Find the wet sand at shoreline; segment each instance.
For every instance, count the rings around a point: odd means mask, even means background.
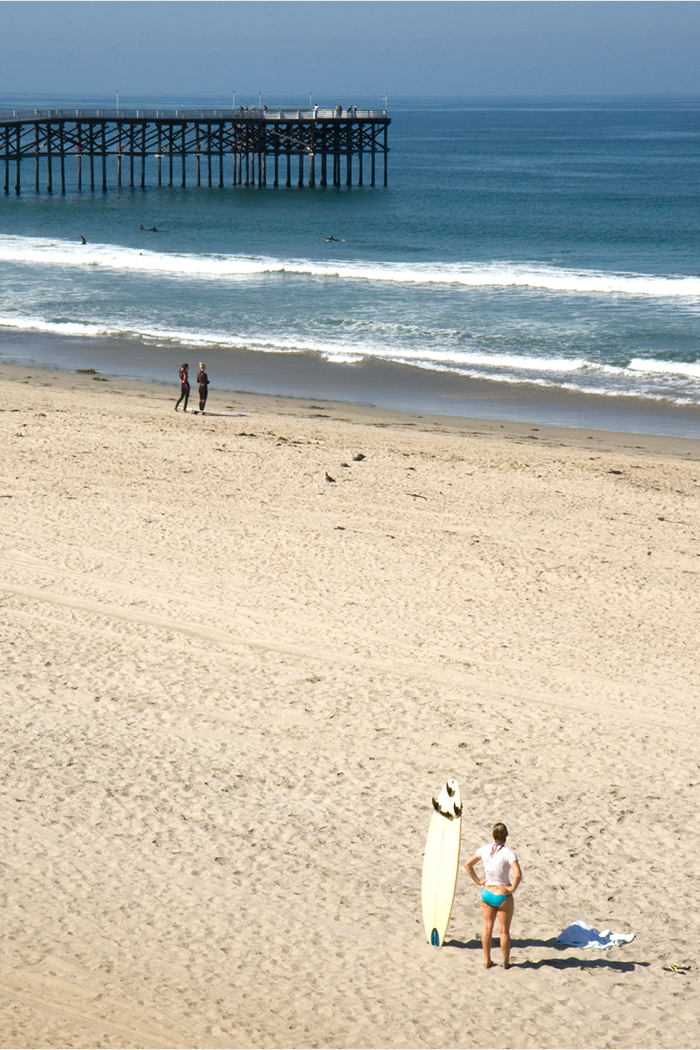
[[[2,837],[5,932],[0,974],[2,1046],[335,1047],[691,1047],[699,1045],[697,919],[692,903],[697,895],[695,835],[699,797],[697,648],[700,562],[700,441],[402,414],[324,402],[211,394],[210,408],[250,413],[244,418],[174,414],[175,389],[0,365],[4,759]],[[446,946],[438,951],[425,943],[420,912],[420,872],[433,795],[450,775],[458,779],[464,800],[462,859],[487,839],[493,820],[505,820],[526,876],[516,898],[511,971],[482,969],[478,891],[461,873]],[[574,919],[637,935],[631,944],[603,953],[557,948],[553,938]],[[692,966],[685,976],[662,969],[675,961]]]
[[[678,404],[670,400],[588,393],[563,385],[505,382],[368,358],[351,364],[334,361],[317,354],[293,352],[259,352],[242,347],[149,345],[114,337],[71,337],[55,333],[16,330],[0,327],[0,366],[24,368],[24,361],[42,370],[59,370],[72,376],[79,368],[91,368],[118,384],[134,381],[155,387],[162,394],[176,382],[181,362],[188,359],[196,375],[196,362],[205,359],[215,389],[232,395],[302,401],[322,400],[383,413],[399,412],[415,416],[453,418],[462,422],[477,419],[562,429],[589,428],[614,433],[662,435],[700,440],[700,404]]]

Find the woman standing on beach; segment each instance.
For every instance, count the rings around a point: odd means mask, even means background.
[[[199,406],[200,412],[204,410],[207,398],[209,382],[204,363],[200,362],[199,365],[199,371],[197,377],[197,381],[199,385]]]
[[[505,844],[508,832],[504,823],[496,823],[492,829],[493,843],[482,845],[463,866],[475,884],[482,887],[481,903],[483,918],[482,945],[487,969],[494,965],[491,959],[491,948],[494,924],[498,915],[500,942],[505,969],[510,967],[510,927],[514,909],[513,895],[523,877],[516,853]],[[480,880],[473,870],[479,860],[484,862],[485,878]]]
[[[183,411],[187,410],[188,402],[190,391],[188,372],[189,367],[188,363],[183,363],[179,371],[179,375],[181,383],[181,390],[180,397],[174,407],[177,412],[180,402],[184,400]]]

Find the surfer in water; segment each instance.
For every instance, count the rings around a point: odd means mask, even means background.
[[[183,363],[179,371],[179,375],[181,383],[181,390],[180,397],[174,407],[177,412],[180,402],[184,400],[183,411],[187,410],[188,401],[190,392],[189,378],[188,373],[189,367],[188,363]]]
[[[496,823],[492,830],[493,842],[481,846],[463,866],[474,883],[482,888],[481,903],[483,919],[482,944],[486,968],[492,967],[491,953],[492,937],[496,918],[498,916],[500,943],[505,969],[510,968],[510,927],[514,910],[513,895],[523,877],[516,853],[505,844],[509,832],[503,823]],[[480,879],[474,871],[474,866],[480,861],[484,862],[485,878]]]
[[[205,370],[206,367],[204,363],[200,362],[199,365],[199,371],[197,377],[197,381],[199,385],[199,410],[204,411],[208,393],[208,388],[209,382],[207,374]]]

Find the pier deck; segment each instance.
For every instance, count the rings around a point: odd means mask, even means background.
[[[107,190],[109,185],[146,186],[147,159],[155,160],[156,185],[187,185],[188,176],[199,185],[237,186],[272,185],[325,186],[353,185],[353,172],[358,185],[376,185],[376,156],[383,158],[382,185],[387,186],[388,126],[391,122],[385,110],[349,109],[240,109],[227,110],[59,109],[0,112],[0,166],[4,161],[4,193],[20,193],[23,165],[33,164],[33,189],[66,192],[66,159],[75,165],[76,189]]]

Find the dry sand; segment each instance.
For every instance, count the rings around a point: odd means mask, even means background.
[[[692,1047],[700,1045],[698,919],[700,444],[693,442],[391,415],[336,406],[211,395],[211,406],[251,411],[247,419],[176,416],[172,391],[1,366],[0,375],[2,570],[2,951],[0,957],[0,1038],[4,1047]],[[448,776],[458,777],[464,801],[463,858],[486,840],[493,820],[505,820],[524,869],[513,926],[513,969],[482,968],[478,892],[462,871],[445,948],[426,944],[420,914],[420,876],[432,796]],[[604,954],[555,947],[554,936],[574,919],[637,934],[633,943]],[[686,976],[662,969],[674,961],[693,967]]]

